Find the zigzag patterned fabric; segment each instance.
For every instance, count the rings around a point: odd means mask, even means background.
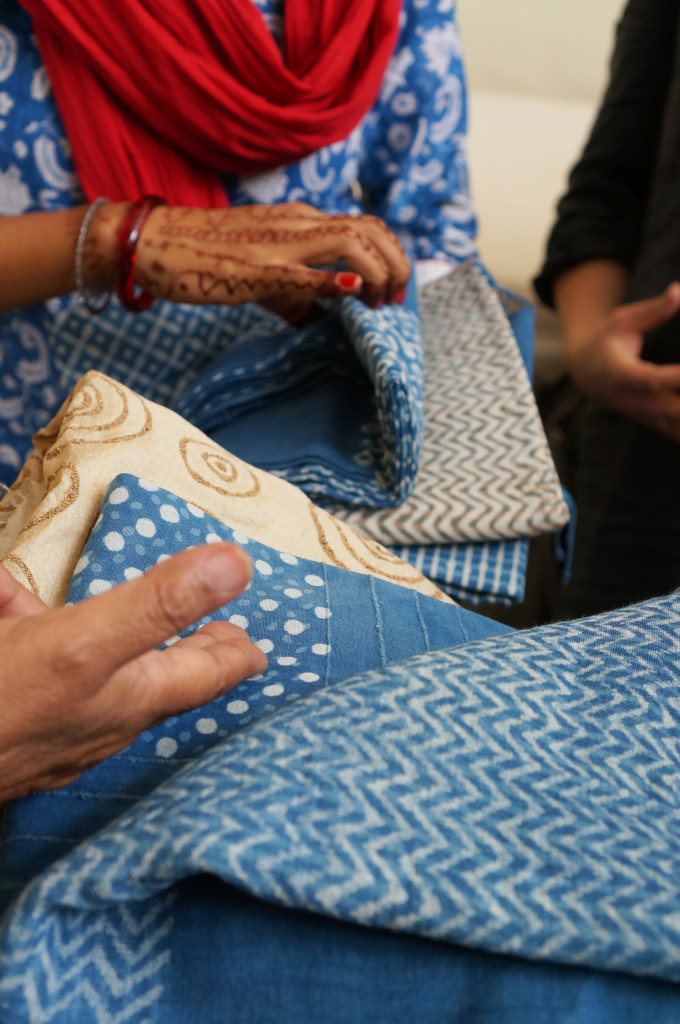
[[[411,497],[397,509],[350,509],[332,506],[331,511],[370,537],[386,544],[403,546],[512,539],[557,530],[568,522],[569,514],[542,427],[529,380],[509,324],[495,292],[475,261],[470,261],[457,271],[423,288],[419,296],[424,353],[426,421],[418,477]]]
[[[680,764],[680,596],[674,595],[618,612],[472,643],[412,658],[324,689],[242,729],[173,778],[103,831],[59,861],[31,885],[4,920],[0,944],[0,1002],[14,1024],[49,1005],[49,1019],[75,1024],[96,1004],[101,1021],[155,1022],[173,957],[172,882],[206,872],[277,905],[302,908],[371,927],[386,928],[529,958],[680,980],[680,792],[676,783]],[[204,944],[200,951],[206,962],[222,952]],[[202,943],[198,919],[192,940]]]

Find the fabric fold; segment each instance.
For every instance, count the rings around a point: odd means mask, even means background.
[[[64,998],[75,996],[81,969],[115,970],[116,942],[135,930],[140,955],[150,1006],[163,988],[163,964],[172,958],[172,884],[196,874],[213,875],[267,901],[374,927],[406,932],[533,959],[680,981],[678,792],[674,781],[679,767],[677,653],[680,599],[675,595],[590,619],[477,641],[408,659],[318,691],[244,727],[179,773],[102,832],[59,861],[30,886],[3,923],[0,994],[15,1009],[51,977],[59,979]],[[145,943],[158,933],[158,920],[164,921],[162,942]]]
[[[371,310],[358,300],[349,298],[337,303],[337,310],[303,328],[290,326],[271,316],[223,351],[179,399],[174,408],[220,444],[254,464],[300,486],[314,498],[340,500],[347,504],[379,507],[400,505],[412,491],[418,470],[423,433],[423,360],[415,288],[411,283],[405,305]]]

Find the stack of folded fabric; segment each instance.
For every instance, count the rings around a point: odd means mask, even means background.
[[[178,402],[178,410],[222,445],[252,463],[294,482],[361,533],[392,548],[453,595],[474,601],[522,599],[529,536],[561,529],[570,519],[528,379],[532,354],[530,312],[525,304],[498,294],[476,262],[472,261],[420,291],[417,316],[413,289],[405,306],[370,310],[354,299],[343,300],[339,311],[303,332],[286,329],[272,335],[265,321],[258,336],[226,350]],[[280,388],[276,397],[259,375],[275,363]],[[512,320],[522,344],[513,335]]]
[[[570,519],[533,397],[529,378],[532,344],[531,313],[524,304],[498,292],[475,260],[416,293],[412,284],[405,305],[371,310],[353,298],[330,303],[325,315],[300,329],[251,304],[237,309],[203,309],[199,334],[194,334],[195,311],[177,306],[166,319],[162,305],[154,307],[154,319],[117,312],[104,323],[84,322],[82,311],[71,307],[59,320],[55,348],[64,384],[72,385],[88,365],[89,346],[97,355],[97,366],[145,396],[169,404],[235,456],[292,482],[364,535],[393,549],[455,597],[476,601],[512,602],[522,598],[529,536],[559,530]]]
[[[534,400],[529,377],[533,348],[532,312],[527,303],[506,293],[498,294],[474,261],[467,263],[456,272],[423,288],[419,297],[424,356],[425,425],[419,468],[412,494],[399,508],[391,510],[344,509],[338,504],[331,511],[363,533],[390,546],[455,597],[474,602],[520,600],[523,594],[529,537],[558,530],[568,522],[569,515]]]

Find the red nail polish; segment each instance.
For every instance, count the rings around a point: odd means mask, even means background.
[[[394,303],[399,304],[403,304],[406,298],[407,292],[406,288],[403,288],[394,298]]]
[[[348,273],[338,273],[335,279],[338,286],[344,290],[349,291],[356,291],[361,283],[360,275]]]

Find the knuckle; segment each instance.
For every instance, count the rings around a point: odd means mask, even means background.
[[[293,201],[287,205],[287,209],[290,214],[303,216],[307,216],[315,213],[314,208],[310,205],[301,201]]]
[[[51,675],[60,678],[65,678],[75,681],[86,681],[93,671],[93,659],[92,650],[88,634],[84,632],[73,634],[66,631],[62,635],[60,643],[52,653],[51,668]]]
[[[354,223],[341,223],[337,229],[339,234],[346,239],[357,242],[362,241],[362,236],[361,232]]]
[[[152,578],[153,590],[151,599],[149,603],[149,613],[155,622],[162,627],[169,627],[171,633],[181,631],[188,623],[187,608],[190,603],[190,595],[184,586],[178,585],[171,587],[159,580]]]

